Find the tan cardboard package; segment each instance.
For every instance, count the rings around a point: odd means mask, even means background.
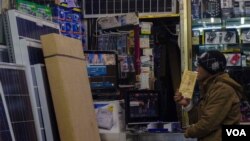
[[[56,34],[49,34],[47,35],[41,36],[43,51],[51,90],[53,102],[55,110],[61,141],[100,141],[100,138],[98,130],[91,92],[88,78],[87,74],[86,65],[84,58],[82,46],[80,40],[73,39]]]

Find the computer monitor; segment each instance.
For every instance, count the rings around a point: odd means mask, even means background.
[[[158,91],[150,90],[134,90],[132,91],[128,91],[128,92],[125,97],[125,110],[126,124],[146,124],[150,122],[156,122],[160,120],[160,94]]]
[[[85,58],[87,63],[87,69],[92,93],[96,94],[97,93],[104,93],[115,92],[117,89],[118,85],[118,81],[117,77],[118,77],[117,57],[117,56],[116,52],[110,51],[84,51]]]

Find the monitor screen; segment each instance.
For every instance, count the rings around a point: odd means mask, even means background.
[[[90,84],[92,92],[97,93],[102,93],[116,91],[117,87],[117,74],[118,76],[117,67],[117,55],[115,52],[109,51],[84,51],[85,58],[87,63],[87,69],[90,82]]]
[[[159,107],[160,109],[160,103],[159,96],[160,96],[158,91],[148,90],[136,90],[132,91],[128,91],[127,95],[126,93],[125,103],[126,107],[125,108],[126,114],[125,112],[126,118],[126,123],[129,124],[136,124],[152,122],[157,121],[160,119],[160,112]]]

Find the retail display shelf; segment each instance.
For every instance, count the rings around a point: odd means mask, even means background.
[[[238,28],[236,29],[243,28],[248,28],[250,25],[250,17],[237,17],[235,18],[222,19],[220,18],[210,18],[196,19],[192,21],[192,30],[199,30],[204,29],[202,30],[209,29],[221,29],[226,28],[228,29],[233,28]]]

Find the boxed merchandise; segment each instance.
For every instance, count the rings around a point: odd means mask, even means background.
[[[209,31],[205,33],[205,44],[235,44],[237,42],[236,39],[236,33],[235,31],[231,31],[227,30],[229,31]]]
[[[242,29],[241,34],[242,32],[241,37],[242,43],[250,43],[250,29],[248,28],[244,29]]]
[[[66,18],[65,10],[66,12],[65,8],[59,6],[55,6],[55,8],[54,6],[52,10],[53,18],[53,22],[58,23],[59,21],[63,21],[67,19]]]
[[[250,0],[245,0],[244,3],[245,12],[245,16],[248,17],[250,16]]]
[[[17,0],[17,9],[22,12],[26,14],[27,14],[31,15],[36,16],[36,4],[35,3],[24,0]]]
[[[146,35],[150,35],[151,33],[151,28],[153,24],[152,22],[141,22],[140,24],[141,30],[141,34]]]
[[[151,48],[146,48],[148,49],[143,49],[143,55],[146,56],[153,56],[153,49]]]
[[[192,41],[193,45],[199,45],[200,43],[200,32],[198,31],[193,31],[192,34]]]
[[[222,14],[222,18],[225,19],[232,18],[233,16],[233,0],[222,0],[221,3]]]
[[[32,2],[25,0],[17,0],[17,9],[23,13],[35,16],[39,18],[51,21],[52,17],[52,13],[50,8],[46,6],[42,5]]]
[[[50,8],[46,6],[40,5],[37,4],[36,7],[36,17],[40,17],[39,18],[51,21],[52,19],[52,12]]]
[[[71,38],[66,37],[56,34],[42,35],[41,38],[42,46],[45,59],[46,68],[50,85],[52,98],[56,116],[60,137],[61,141],[100,141],[98,129],[95,112],[93,107],[93,103],[87,71],[85,59],[83,53],[81,41]]]
[[[242,63],[241,58],[241,54],[239,53],[227,53],[229,54],[224,54],[227,60],[227,66],[241,66],[241,61]]]
[[[205,44],[220,44],[220,36],[219,32],[212,31],[210,32],[206,32],[205,35]]]
[[[220,0],[203,0],[203,18],[220,18],[221,16],[221,4]]]
[[[150,39],[148,35],[141,35],[140,38],[140,48],[150,48]]]
[[[234,9],[233,7],[234,11],[233,9],[234,13],[234,17],[239,17],[243,16],[241,17],[245,16],[244,4],[244,0],[234,0],[234,5],[233,3]]]
[[[236,43],[236,33],[233,31],[223,31],[225,32],[221,32],[222,38],[221,39],[221,43],[224,44],[232,44]]]
[[[81,21],[82,15],[81,17],[81,13],[73,10],[72,9],[61,6],[55,6],[54,5],[52,14],[53,16],[53,22],[58,23],[60,26],[60,30],[63,35],[69,37],[81,40],[83,40],[83,29]]]
[[[191,9],[192,13],[192,19],[200,19],[201,17],[201,1],[199,0],[192,0],[191,7],[192,11]]]
[[[100,133],[120,133],[124,131],[125,129],[125,128],[124,109],[122,107],[124,106],[120,106],[124,103],[121,101],[104,101],[100,102],[94,102],[94,104],[99,130]]]

